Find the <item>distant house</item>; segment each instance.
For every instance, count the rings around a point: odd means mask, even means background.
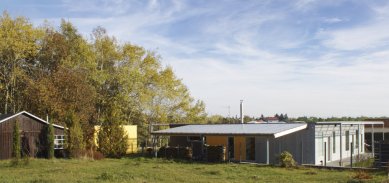
[[[197,156],[194,152],[204,153],[202,144],[217,146],[223,146],[226,148],[225,159],[232,161],[244,161],[268,164],[277,164],[279,155],[284,151],[290,152],[299,164],[304,164],[325,165],[329,163],[333,165],[344,165],[344,162],[349,160],[351,156],[356,157],[365,153],[364,138],[364,125],[382,125],[382,122],[370,121],[350,121],[346,122],[342,121],[336,122],[296,123],[277,123],[273,122],[269,123],[235,124],[186,125],[163,130],[153,131],[152,133],[155,137],[162,136],[170,136],[169,146],[188,146],[192,148],[193,154]],[[206,156],[200,154],[201,158]]]
[[[128,137],[128,148],[126,152],[128,154],[132,153],[136,153],[137,151],[137,125],[124,125],[122,126],[125,132]],[[100,131],[100,126],[95,126],[95,130],[94,139],[96,146],[98,146],[97,140],[99,129]]]
[[[263,120],[263,121],[268,122],[279,122],[279,118],[277,117],[265,117]]]
[[[16,122],[18,122],[20,127],[21,149],[22,153],[31,157],[41,157],[45,156],[44,152],[47,151],[48,146],[47,145],[46,132],[48,126],[48,122],[40,118],[25,111],[23,111],[16,114],[8,114],[0,115],[0,159],[8,159],[12,157],[13,135],[13,130]],[[55,151],[60,151],[64,149],[64,143],[65,139],[64,134],[64,127],[57,125],[53,125],[54,129],[55,139],[54,143],[55,145]]]

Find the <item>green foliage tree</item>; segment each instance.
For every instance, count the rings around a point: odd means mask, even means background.
[[[20,131],[19,122],[20,121],[16,120],[14,125],[13,132],[13,138],[12,155],[13,159],[14,157],[15,162],[19,162],[21,158],[21,146]]]
[[[47,131],[47,136],[48,152],[47,156],[49,160],[50,159],[54,158],[54,128],[52,123],[50,120]]]
[[[151,121],[161,123],[202,123],[206,122],[205,104],[192,98],[187,87],[175,75],[172,68],[162,66],[160,56],[139,46],[128,43],[120,44],[115,37],[109,36],[105,28],[97,27],[92,33],[92,39],[86,40],[70,22],[62,20],[58,29],[47,23],[41,26],[36,27],[24,17],[13,18],[6,13],[0,16],[0,63],[0,110],[5,113],[23,110],[31,111],[39,116],[44,116],[48,108],[53,123],[64,125],[75,132],[70,133],[82,134],[85,148],[94,149],[94,125],[100,125],[108,121],[119,123],[119,125],[132,124],[138,125],[139,139],[143,141],[148,139],[149,135],[148,130]],[[69,112],[78,117],[75,123],[62,121],[68,118]],[[115,108],[117,116],[112,120],[112,112]],[[69,139],[68,143],[79,143],[74,139]]]
[[[110,116],[100,127],[98,134],[98,150],[104,154],[106,156],[110,157],[119,158],[126,154],[126,152],[128,148],[128,137],[122,126],[119,116],[120,116],[120,112],[117,108],[110,111],[111,115]]]
[[[68,126],[70,126],[69,131],[67,135],[67,149],[69,153],[70,157],[77,158],[78,158],[84,155],[83,153],[85,149],[85,143],[83,137],[83,132],[80,125],[79,120],[74,114],[75,113],[69,113],[67,119]]]
[[[128,137],[125,132],[123,128],[118,124],[116,123],[112,123],[106,122],[100,127],[98,135],[98,150],[104,154],[105,156],[110,157],[119,158],[126,154],[126,153],[128,146]]]
[[[40,45],[36,43],[42,34],[39,29],[35,29],[31,23],[25,17],[18,17],[14,19],[5,11],[1,17],[0,15],[0,34],[1,38],[0,45],[0,87],[2,91],[0,95],[3,104],[0,108],[3,113],[15,112],[20,110],[23,106],[23,92],[25,89],[25,85],[16,81],[26,81],[26,71],[25,66],[29,66],[31,61],[36,55]]]

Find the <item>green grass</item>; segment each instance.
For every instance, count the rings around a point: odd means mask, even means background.
[[[373,167],[374,163],[374,158],[368,158],[362,161],[357,162],[353,164],[353,167],[364,167],[368,168]]]
[[[303,168],[295,169],[285,169],[277,167],[271,167],[248,164],[240,164],[224,163],[218,164],[196,163],[158,159],[154,159],[138,157],[132,157],[120,159],[106,159],[98,161],[88,160],[78,160],[56,159],[52,160],[38,159],[31,159],[28,164],[23,164],[19,166],[11,166],[10,161],[0,161],[0,182],[105,182],[224,182],[289,182],[347,182],[355,173],[351,171],[338,171]],[[382,182],[386,177],[385,172],[376,172],[371,174],[374,178],[368,182]]]

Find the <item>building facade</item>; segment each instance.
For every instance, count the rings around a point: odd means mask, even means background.
[[[165,135],[170,136],[169,146],[194,146],[190,144],[201,142],[204,144],[211,145],[220,145],[226,147],[225,159],[232,161],[244,161],[261,163],[266,164],[277,164],[279,161],[279,155],[284,151],[290,152],[298,164],[304,164],[325,165],[328,163],[343,165],[343,161],[348,160],[352,155],[356,159],[365,152],[364,129],[364,124],[381,125],[383,122],[320,122],[316,123],[271,123],[253,124],[191,125],[163,130],[153,132],[154,136]]]
[[[48,148],[47,141],[47,128],[49,124],[44,120],[29,113],[25,111],[19,113],[10,115],[0,115],[0,159],[7,159],[12,158],[13,136],[15,123],[19,123],[19,130],[21,142],[21,153],[28,156],[33,157],[45,157]],[[56,152],[60,151],[64,149],[65,134],[64,133],[64,127],[57,125],[53,125],[54,129],[55,138],[54,143],[55,147],[54,148]]]

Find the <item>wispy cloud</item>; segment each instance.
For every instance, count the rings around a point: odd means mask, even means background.
[[[388,115],[385,109],[389,108],[389,88],[385,86],[389,81],[389,35],[388,31],[389,4],[382,2],[335,0],[326,1],[308,0],[284,1],[204,1],[161,1],[157,0],[141,1],[123,1],[119,0],[105,1],[85,1],[65,0],[60,4],[55,4],[56,10],[61,7],[60,11],[41,13],[51,8],[47,5],[43,6],[24,7],[32,10],[20,15],[30,16],[34,22],[41,22],[45,18],[58,23],[61,18],[66,18],[75,24],[83,35],[88,36],[94,27],[100,25],[106,28],[108,32],[124,42],[128,41],[158,52],[162,56],[164,65],[171,65],[177,74],[189,88],[194,96],[205,101],[209,113],[227,115],[227,106],[231,106],[231,114],[238,114],[239,99],[244,99],[248,115],[271,115],[275,113],[287,112],[289,116],[312,115],[322,116],[363,115],[381,116]]]
[[[389,26],[386,21],[382,22],[380,21],[369,24],[356,27],[337,30],[322,31],[318,33],[318,37],[323,40],[323,44],[328,47],[341,50],[352,50],[369,49],[373,49],[378,48],[389,45],[389,32],[386,30],[389,30]]]
[[[323,21],[327,23],[339,23],[344,21],[348,21],[337,17],[333,17],[331,18],[324,18]]]

